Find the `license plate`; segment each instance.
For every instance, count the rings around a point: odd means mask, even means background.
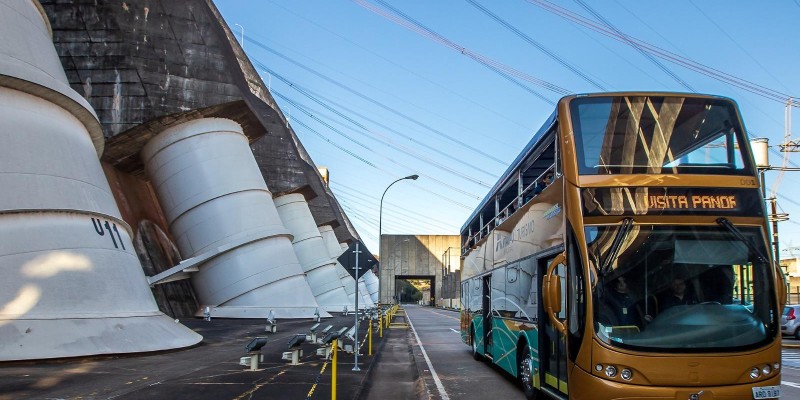
[[[753,399],[769,399],[780,398],[780,386],[768,386],[764,387],[753,387],[752,389],[753,395]]]

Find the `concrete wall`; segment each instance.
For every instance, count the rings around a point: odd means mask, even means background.
[[[79,99],[88,102],[96,111],[100,126],[98,145],[103,148],[101,161],[124,221],[134,229],[137,254],[148,276],[168,269],[187,256],[179,254],[169,228],[144,170],[140,151],[157,133],[174,126],[201,118],[227,118],[238,123],[247,137],[264,180],[276,196],[291,193],[303,193],[308,200],[316,224],[332,226],[339,242],[349,242],[359,237],[321,177],[316,166],[291,128],[266,87],[211,0],[130,0],[123,2],[70,1],[42,0],[41,4],[52,29],[52,38],[68,83]],[[173,317],[185,317],[197,304],[192,288],[185,283],[175,282],[153,289],[161,310]]]
[[[389,235],[383,234],[380,246],[380,264],[379,268],[380,286],[380,294],[379,299],[382,304],[394,304],[395,282],[395,276],[434,276],[434,293],[436,304],[441,306],[440,295],[443,291],[443,271],[445,264],[445,254],[449,248],[456,248],[450,251],[458,252],[461,238],[457,235]]]

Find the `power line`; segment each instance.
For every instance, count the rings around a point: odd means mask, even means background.
[[[463,179],[489,189],[490,185],[461,172],[440,163],[406,148],[405,147],[388,142],[386,137],[377,133],[370,131],[362,125],[356,123],[359,128],[363,128],[366,132],[355,131],[364,136],[380,143],[392,149],[400,152],[424,162]],[[371,152],[375,152],[371,148],[355,140],[329,124],[321,120],[319,117],[312,113],[305,107],[285,96],[273,89],[272,93],[283,100],[294,106],[313,119],[346,138],[352,141]],[[384,139],[378,139],[367,134],[367,132],[382,136]],[[456,190],[468,195],[470,194],[458,188],[452,187]],[[354,123],[353,119],[347,118],[348,122]],[[326,109],[331,109],[331,107],[325,105]],[[325,104],[320,102],[319,104]]]
[[[588,76],[583,72],[534,39],[524,33],[499,16],[495,14],[485,7],[474,0],[466,0],[466,1],[503,26],[545,54],[589,83],[602,91],[608,91],[608,89]]]
[[[410,30],[458,52],[474,60],[509,79],[518,78],[526,81],[561,95],[567,95],[572,93],[570,91],[554,84],[535,77],[472,51],[449,40],[423,25],[385,2],[381,0],[376,0],[394,13],[389,13],[384,10],[366,2],[365,0],[353,0],[354,2],[370,11]],[[541,99],[549,103],[553,103],[553,101],[529,88],[528,90]]]
[[[416,70],[406,67],[391,60],[386,57],[367,48],[343,36],[338,33],[319,24],[306,17],[270,0],[272,4],[318,28],[330,34],[335,36],[348,43],[396,67],[449,93],[486,111],[519,127],[526,129],[531,129],[528,125],[515,121],[493,109],[488,108],[486,104],[475,101],[459,93],[454,91],[438,82],[418,73]],[[452,123],[467,128],[456,121],[451,120],[445,116],[434,114],[439,117]],[[411,102],[401,99],[407,104],[419,108]],[[244,39],[250,42],[252,34]],[[374,87],[368,83],[358,81],[369,86]],[[511,146],[509,143],[502,142],[503,144]]]
[[[296,120],[293,122],[305,128],[329,144],[335,147],[349,155],[366,164],[372,167],[377,169],[378,167],[369,161],[349,150],[343,147],[332,141],[314,129],[299,120]]]
[[[418,172],[419,175],[424,177],[429,180],[438,183],[444,187],[465,195],[474,199],[478,200],[481,198],[423,172]],[[380,167],[349,151],[340,146],[336,145],[337,148],[343,151],[347,154],[361,161],[379,171],[389,174],[396,172],[394,171],[390,171]],[[420,190],[430,193],[432,195],[469,210],[473,209],[472,208],[451,198],[424,188],[420,188]],[[334,143],[326,138],[321,134],[306,124],[301,121],[295,120],[295,123],[301,126],[322,138],[329,144],[334,145]],[[396,165],[402,168],[407,167],[389,157],[383,156],[383,158]]]
[[[364,120],[393,133],[414,143],[438,155],[449,159],[465,167],[482,173],[495,180],[499,177],[497,175],[478,167],[472,163],[467,162],[461,159],[457,158],[446,152],[442,151],[424,143],[419,141],[414,138],[384,124],[361,113],[353,109],[334,102],[334,101],[319,94],[309,90],[310,93],[322,100],[335,105],[349,114],[354,115]],[[386,141],[391,141],[391,139],[372,130],[367,130],[367,132],[384,137]]]
[[[617,33],[605,26],[601,26],[594,22],[553,4],[546,0],[527,0],[532,4],[570,21],[627,44],[632,42],[647,52],[665,60],[699,73],[711,78],[742,89],[765,98],[785,104],[791,99],[790,105],[794,107],[800,107],[800,101],[797,96],[791,96],[710,67],[627,35],[622,35]]]
[[[332,79],[272,49],[268,46],[258,41],[248,39],[257,46],[276,55],[281,58],[338,87],[393,114],[398,116],[439,136],[453,143],[485,157],[498,163],[505,165],[505,162],[477,148],[470,145],[413,118],[403,113],[355,90]]]
[[[420,220],[416,218],[409,219],[408,217],[397,216],[399,214],[393,213],[391,209],[384,207],[383,214],[383,220],[385,224],[388,221],[393,224],[405,226],[420,231],[418,230],[426,229],[419,225],[410,225],[412,219],[415,220]],[[343,194],[339,191],[339,195],[349,204],[356,206],[361,206],[354,201],[353,198]],[[447,228],[439,227],[431,228],[432,225],[428,225],[428,230],[446,230],[453,231],[453,227]],[[362,214],[363,217],[374,221],[375,217],[368,217]]]
[[[395,172],[381,168],[361,157],[329,140],[323,135],[301,121],[295,120],[295,123],[305,128],[324,140],[327,143],[333,145],[347,154],[368,165],[379,171],[390,174]],[[451,198],[425,188],[421,187],[418,189],[441,199],[448,201],[451,204],[455,205],[471,211],[473,208]],[[420,171],[419,175],[423,176],[432,181],[436,182],[449,189],[457,191],[478,200],[480,199],[479,197],[468,193],[436,178]],[[401,164],[387,157],[383,157],[391,162],[402,167]]]
[[[649,60],[665,73],[671,77],[688,90],[692,92],[696,91],[694,88],[672,71],[657,60],[651,55],[631,40],[600,14],[588,5],[582,0],[573,0],[609,28],[611,29],[628,44]]]
[[[705,12],[693,1],[689,0],[689,3],[712,24],[721,32],[737,47],[745,54],[768,75],[771,77],[785,89],[788,90],[788,88],[775,76],[755,57],[744,47],[739,44],[729,33],[712,18]]]
[[[373,200],[376,204],[379,202],[379,198],[368,194],[364,192],[338,182],[336,182],[331,185],[345,193],[354,197]],[[424,222],[433,222],[438,223],[440,227],[449,229],[453,227],[449,223],[419,212],[413,214],[398,212],[400,214],[416,219],[420,216],[424,217]],[[396,204],[390,201],[385,201],[384,204],[403,209],[402,206]]]

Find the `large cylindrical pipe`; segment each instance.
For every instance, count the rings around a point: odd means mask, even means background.
[[[365,308],[371,308],[375,307],[375,304],[371,297],[363,275],[358,281],[359,285],[359,294],[361,295],[360,302],[366,304]]]
[[[379,285],[379,281],[377,276],[370,270],[362,277],[364,280],[371,299],[373,302],[377,303],[378,299]]]
[[[217,118],[202,118],[167,129],[151,140],[142,151],[146,171],[152,182],[182,257],[205,259],[191,279],[201,304],[200,314],[205,307],[210,307],[212,316],[236,318],[266,318],[271,310],[278,318],[311,318],[318,307],[292,247],[290,234],[283,225],[241,127],[234,121]]]
[[[190,346],[203,338],[160,312],[149,288],[131,240],[132,230],[123,220],[98,159],[103,147],[102,131],[92,109],[84,99],[70,88],[50,36],[49,25],[37,1],[0,0],[0,157],[0,330],[0,361],[54,358],[164,350]]]
[[[294,237],[292,242],[299,261],[303,268],[312,291],[321,307],[330,312],[343,310],[346,306],[350,310],[354,310],[336,269],[336,262],[331,257],[313,218],[307,202],[301,194],[288,194],[275,198],[275,205],[284,224]]]
[[[335,262],[337,272],[342,282],[351,304],[355,305],[356,284],[355,280],[345,268],[336,260],[341,253],[337,243],[336,248],[332,248],[329,246],[328,235],[335,235],[332,228],[328,225],[323,225],[318,228],[325,244],[328,249],[328,253]],[[367,306],[359,299],[359,308],[363,310]]]
[[[332,227],[329,225],[323,225],[318,227],[324,243],[330,255],[337,265],[337,270],[345,283],[345,287],[351,300],[354,301],[355,297],[355,280],[345,268],[336,260],[344,251],[338,242]],[[359,301],[359,309],[365,309],[374,308],[375,302],[371,298],[362,278],[360,279],[359,292],[360,296]]]

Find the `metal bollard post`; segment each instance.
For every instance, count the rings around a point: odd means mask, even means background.
[[[370,322],[368,330],[368,355],[371,356],[372,356],[372,328],[373,330],[372,324],[372,320],[370,320]]]
[[[382,314],[380,315],[379,316],[379,335],[381,339],[383,336],[383,332],[382,334],[383,328],[383,318]]]
[[[331,393],[331,399],[336,400],[337,394],[336,380],[337,376],[337,354],[338,340],[335,338],[332,342],[333,355],[332,356],[332,370]]]

